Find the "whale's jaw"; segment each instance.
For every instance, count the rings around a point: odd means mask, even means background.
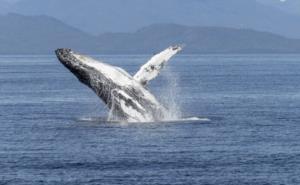
[[[146,88],[126,72],[123,69],[100,62],[94,59],[76,53],[69,49],[56,49],[56,54],[61,63],[67,68],[83,83],[89,87],[100,97],[110,110],[110,121],[142,122],[150,122],[159,120],[163,120],[166,114],[166,110]]]

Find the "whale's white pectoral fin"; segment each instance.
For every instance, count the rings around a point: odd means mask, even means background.
[[[170,59],[173,56],[183,49],[182,48],[181,46],[172,46],[170,47],[158,54],[154,56],[145,64],[141,67],[139,71],[135,74],[134,79],[139,82],[143,85],[145,86],[149,81],[157,77],[162,69]]]

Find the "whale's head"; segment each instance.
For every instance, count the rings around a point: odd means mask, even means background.
[[[90,86],[90,73],[91,69],[88,68],[88,64],[87,66],[83,61],[78,60],[75,56],[77,55],[70,49],[57,49],[55,52],[60,62],[68,69],[83,83],[89,86]]]
[[[68,69],[83,83],[92,89],[106,104],[110,104],[111,89],[113,89],[132,85],[132,78],[127,72],[120,68],[106,64],[89,57],[76,53],[70,49],[57,49],[55,52],[60,62]]]

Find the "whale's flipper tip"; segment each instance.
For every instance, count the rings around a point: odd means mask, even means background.
[[[172,50],[174,51],[179,50],[179,51],[183,49],[184,48],[180,45],[173,45],[175,46],[171,46]]]
[[[186,45],[184,44],[179,44],[171,46],[172,50],[175,51],[179,52],[183,50],[184,49]]]

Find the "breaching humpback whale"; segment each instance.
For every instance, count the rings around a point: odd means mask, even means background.
[[[179,46],[172,46],[154,56],[144,65],[140,69],[133,77],[124,70],[118,67],[107,64],[96,60],[90,57],[79,54],[69,49],[57,49],[56,54],[60,62],[74,74],[79,80],[81,82],[89,87],[100,97],[110,110],[109,121],[141,122],[147,122],[165,120],[167,115],[167,109],[157,101],[157,100],[146,87],[148,82],[158,76],[158,75],[170,58],[183,49]]]

